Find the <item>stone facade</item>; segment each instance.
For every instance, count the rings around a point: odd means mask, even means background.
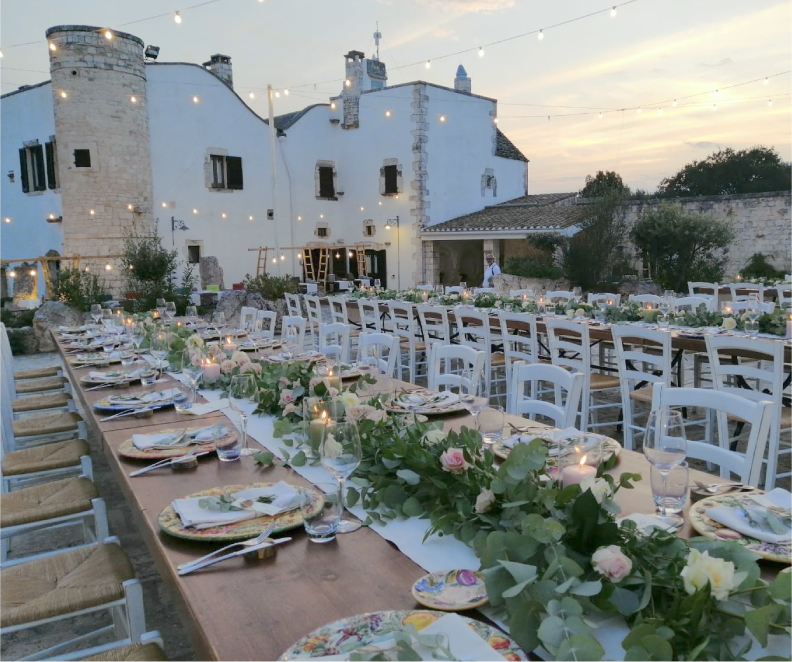
[[[146,79],[142,40],[126,33],[114,32],[108,40],[104,32],[88,26],[60,26],[47,31],[47,38],[56,50],[49,50],[57,141],[58,174],[62,198],[63,254],[107,256],[121,254],[124,234],[134,225],[139,232],[153,229],[151,159],[147,108]],[[111,292],[120,293],[123,278],[118,269],[105,275]]]
[[[413,283],[420,282],[427,267],[421,263],[423,255],[419,233],[431,221],[427,212],[431,204],[428,200],[429,193],[428,186],[428,152],[427,145],[429,141],[428,101],[425,86],[417,83],[413,88],[412,114],[411,119],[414,127],[411,131],[412,139],[413,165],[412,163],[413,177],[410,183],[410,194],[409,199],[411,203],[410,215],[413,220],[412,244],[413,254],[413,263],[416,269],[413,275]]]

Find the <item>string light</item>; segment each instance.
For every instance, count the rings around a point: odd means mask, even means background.
[[[136,96],[131,96],[130,102],[131,101],[133,103],[137,103],[137,99]]]
[[[383,202],[382,204],[382,201],[378,201],[378,205],[381,206],[382,206]]]
[[[445,115],[440,115],[439,120],[442,124],[443,123],[447,120],[446,119]]]
[[[289,96],[290,93],[288,89],[284,89],[283,92],[285,96]]]
[[[766,77],[764,80],[764,85],[769,85],[769,78]]]
[[[331,102],[330,107],[331,109],[335,110],[336,108],[336,104],[335,102]]]
[[[391,111],[390,110],[386,110],[385,112],[385,116],[388,117],[392,116],[391,115]]]
[[[195,216],[196,215],[198,214],[198,210],[197,208],[193,208],[192,212]]]
[[[255,99],[255,93],[251,91],[249,94],[249,98],[251,99]]]
[[[272,263],[275,264],[277,264],[277,260],[274,256],[272,259]]]
[[[352,84],[351,80],[346,78],[344,82],[346,87],[350,87]]]
[[[108,30],[105,31],[104,35],[107,40],[111,40],[113,39],[113,35],[112,31],[108,29]]]
[[[340,252],[337,251],[335,255],[336,260],[337,259],[340,259],[341,255],[340,257]]]
[[[108,264],[105,265],[105,270],[107,271],[111,271],[113,269],[112,265],[108,263]]]
[[[162,202],[161,205],[163,208],[167,208],[167,202]]]
[[[201,101],[200,100],[199,96],[195,95],[192,98],[193,103],[197,104]]]
[[[87,273],[90,272],[90,267],[86,267],[84,271]]]
[[[716,111],[717,109],[717,104],[715,103],[713,103],[712,108],[713,111]]]
[[[6,217],[3,219],[6,224],[11,223],[11,219],[10,217]]]
[[[222,213],[221,216],[221,218],[225,219],[227,218],[227,214],[226,213]]]
[[[282,252],[280,256],[281,261],[285,261],[285,256]]]
[[[483,58],[484,56],[484,51],[483,47],[480,46],[479,49],[478,54],[480,58]]]
[[[610,15],[612,17],[616,17],[617,13],[617,7],[615,6],[613,6],[611,10]]]
[[[302,216],[297,215],[299,216],[297,216],[297,221],[302,221]]]
[[[0,51],[0,58],[4,57],[3,56],[3,53],[1,49]]]
[[[427,70],[431,68],[431,64],[430,60],[426,60],[425,65],[425,67]]]
[[[49,45],[49,49],[54,52],[55,51],[57,50],[57,46],[54,42],[50,42]]]
[[[279,91],[275,91],[274,95],[276,98],[280,98],[280,93]]]
[[[128,204],[127,207],[128,210],[132,210],[133,209],[133,205],[132,204]]]
[[[28,273],[29,275],[34,277],[37,275],[37,271],[35,269],[31,269]]]
[[[639,114],[643,113],[642,112],[642,108],[640,107],[638,107],[636,111]]]
[[[55,215],[51,213],[48,216],[48,217],[50,220],[54,220],[55,219]]]
[[[364,207],[362,205],[360,208],[360,211],[364,211]]]
[[[673,106],[676,107],[678,106],[678,102],[675,98],[673,101]]]
[[[348,251],[348,256],[349,258],[353,258],[354,256],[354,252],[351,250]]]
[[[319,216],[320,219],[323,219],[324,217],[323,213],[322,215],[321,213]]]
[[[17,275],[15,270],[11,270],[10,272],[9,270],[8,276],[11,278],[15,278],[16,276]]]
[[[182,23],[182,18],[179,12],[180,11],[176,11],[174,15],[174,19],[175,23],[180,24]]]
[[[63,91],[61,91],[60,96],[63,98],[67,98],[67,92]]]
[[[772,100],[768,100],[767,104],[768,106],[772,106],[773,105],[773,101]]]
[[[493,121],[493,123],[497,125],[498,123],[498,118],[494,118]]]
[[[598,119],[603,119],[603,114],[601,111],[598,116],[600,118]]]
[[[657,110],[657,114],[662,116],[663,112],[662,108],[658,108]]]
[[[91,215],[95,215],[95,210],[91,209],[89,211],[90,216]]]
[[[543,29],[540,29],[540,30],[537,36],[538,40],[540,40],[540,41],[544,39],[544,34]]]
[[[252,215],[249,216],[249,221],[253,221],[254,220],[254,216]]]

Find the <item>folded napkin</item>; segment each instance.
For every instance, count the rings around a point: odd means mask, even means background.
[[[138,377],[140,372],[139,368],[128,372],[115,372],[89,371],[89,377],[93,380],[103,380],[108,381],[134,379]]]
[[[599,435],[591,435],[580,431],[573,427],[569,427],[561,430],[551,427],[545,428],[537,428],[534,432],[533,430],[514,435],[503,442],[504,446],[511,448],[517,443],[528,443],[534,439],[537,438],[552,442],[558,442],[568,438],[578,437],[585,434],[585,436],[599,437]],[[558,452],[557,448],[552,448],[548,453],[555,456]]]
[[[650,515],[639,513],[634,513],[627,516],[617,518],[617,525],[628,520],[634,522],[640,532],[646,535],[650,535],[653,529],[659,529],[674,532],[677,528],[677,521],[672,518],[667,518],[657,515]]]
[[[203,415],[229,407],[229,402],[227,398],[225,398],[211,403],[197,404],[181,413],[193,415]]]
[[[407,393],[399,396],[398,401],[399,404],[406,407],[440,407],[450,405],[456,403],[459,399],[459,395],[449,391],[445,390],[435,394],[423,393]]]
[[[173,447],[178,442],[183,442],[178,445],[200,444],[209,443],[218,439],[226,433],[226,427],[221,424],[200,429],[187,435],[180,433],[138,434],[133,434],[132,439],[134,446],[141,450],[145,450],[155,448],[168,448]]]
[[[448,614],[418,632],[422,635],[444,635],[444,643],[453,655],[455,660],[479,660],[498,661],[506,659],[470,628],[466,621],[457,614]],[[395,645],[395,640],[390,635],[366,643],[387,650]],[[414,649],[420,656],[420,660],[434,660],[433,649],[418,644]],[[348,653],[310,658],[314,661],[349,660],[350,656],[354,651]]]
[[[166,389],[162,391],[158,391],[137,395],[117,395],[108,397],[106,401],[116,404],[153,404],[172,401],[176,395],[182,393],[177,389]]]
[[[706,516],[733,530],[755,539],[773,544],[783,545],[792,542],[792,531],[789,520],[783,520],[774,516],[757,501],[751,503],[745,503],[744,507],[718,506],[706,510]],[[779,487],[762,496],[760,500],[763,504],[789,509],[792,504],[792,493]],[[769,522],[769,518],[774,518],[774,524],[779,531],[775,531]]]
[[[199,497],[174,500],[172,504],[181,519],[184,526],[199,529],[207,529],[265,516],[274,516],[299,507],[299,492],[289,484],[282,481],[272,486],[265,488],[252,488],[233,493],[234,501],[230,506],[235,509],[224,511],[200,507],[209,499],[217,499],[217,497]],[[273,497],[270,503],[262,503],[255,500],[260,497]],[[241,505],[248,500],[254,503]]]

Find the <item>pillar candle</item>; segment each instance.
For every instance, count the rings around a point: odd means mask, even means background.
[[[595,477],[597,472],[596,468],[582,463],[580,464],[567,466],[562,469],[561,476],[562,483],[564,487],[576,484],[580,484],[586,477]]]
[[[208,362],[204,364],[203,371],[203,380],[206,382],[214,382],[220,379],[220,365],[216,363],[212,362]]]

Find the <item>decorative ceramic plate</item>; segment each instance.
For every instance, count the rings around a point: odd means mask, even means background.
[[[425,389],[419,389],[411,392],[398,395],[385,403],[384,408],[388,411],[399,413],[417,413],[427,415],[443,415],[467,410],[458,398],[449,402],[443,398],[439,393]],[[416,396],[420,397],[424,402],[409,400]]]
[[[411,588],[411,592],[416,601],[423,606],[443,611],[462,611],[482,606],[488,602],[487,592],[483,575],[478,571],[463,569],[457,569],[427,574],[416,582]]]
[[[133,370],[129,371],[110,371],[102,372],[102,378],[93,377],[86,375],[80,378],[80,382],[86,385],[91,385],[106,384],[115,382],[122,383],[132,383],[140,380],[139,370]]]
[[[357,640],[357,648],[395,632],[402,630],[405,625],[412,624],[419,632],[446,614],[442,612],[424,610],[422,611],[384,611],[362,614],[342,619],[318,628],[300,639],[281,655],[280,660],[308,659],[332,655],[342,655],[350,653],[345,643]],[[461,616],[471,628],[478,635],[507,660],[527,660],[526,655],[512,639],[496,628],[476,620]]]
[[[602,461],[604,462],[614,455],[618,456],[622,450],[621,444],[617,441],[607,437],[603,437],[602,452]],[[502,441],[498,441],[492,446],[492,451],[494,455],[502,460],[506,460],[512,448],[507,447]],[[531,432],[525,432],[524,436],[530,436]]]
[[[282,353],[264,356],[263,359],[273,363],[287,363],[295,361],[317,361],[326,357],[323,353],[315,351],[302,351],[294,354],[293,358],[289,359],[283,357]]]
[[[120,363],[121,360],[120,355],[114,352],[109,355],[103,352],[91,352],[87,353],[83,353],[72,356],[68,359],[70,364],[77,366],[84,364],[115,363]]]
[[[149,395],[148,393],[142,393],[139,395],[129,395],[121,394],[108,396],[98,401],[93,404],[94,409],[106,411],[121,411],[129,409],[146,408],[152,407],[159,408],[175,405],[173,394],[167,398],[152,400],[144,400],[143,397]]]
[[[275,518],[276,525],[273,534],[296,528],[302,525],[302,517],[299,508],[273,517],[266,516],[207,529],[186,528],[170,503],[158,516],[158,524],[164,532],[175,537],[196,541],[215,542],[230,542],[254,538],[262,532],[265,526]],[[272,487],[275,483],[253,483],[244,485],[231,485],[205,490],[188,495],[183,498],[193,498],[205,496],[220,496],[251,488],[263,488]],[[324,497],[317,489],[312,490],[315,509],[319,511],[324,505]]]
[[[192,444],[171,448],[155,448],[143,450],[136,447],[131,438],[124,441],[118,446],[118,454],[124,457],[139,460],[156,460],[182,456],[191,450],[197,447],[200,453],[216,450],[218,446],[223,447],[234,443],[238,437],[239,433],[233,426],[225,426],[224,434],[211,442],[199,444]],[[204,429],[206,426],[194,426],[186,429],[167,429],[158,431],[158,433],[189,433]]]
[[[748,501],[748,493],[731,493],[712,497],[701,500],[692,505],[689,512],[689,518],[692,528],[697,532],[709,538],[736,542],[767,560],[788,564],[792,564],[792,542],[784,545],[769,543],[755,539],[733,530],[707,517],[706,512],[709,508],[721,505],[736,507],[740,507],[743,502]],[[755,490],[753,494],[762,494],[762,490]]]

